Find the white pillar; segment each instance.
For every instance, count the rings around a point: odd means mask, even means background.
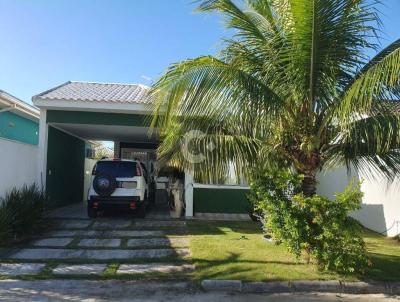
[[[188,217],[193,217],[193,184],[194,180],[192,171],[186,170],[185,173],[185,201],[186,207],[185,216]]]
[[[40,109],[39,133],[39,143],[38,166],[38,174],[37,181],[39,186],[43,186],[44,189],[46,185],[47,165],[47,160],[48,138],[48,134],[47,113],[47,109]]]

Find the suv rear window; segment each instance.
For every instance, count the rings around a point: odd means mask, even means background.
[[[107,174],[111,175],[115,177],[125,177],[125,178],[137,176],[136,173],[136,163],[134,162],[118,161],[102,161],[97,163],[95,169],[94,173],[95,175],[102,174]]]

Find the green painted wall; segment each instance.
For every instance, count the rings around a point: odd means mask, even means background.
[[[96,112],[74,111],[67,111],[47,110],[47,123],[65,123],[86,124],[109,125],[134,126],[149,126],[150,120],[146,115],[133,114],[111,113]]]
[[[22,117],[11,112],[2,112],[0,115],[0,136],[9,139],[14,140],[33,145],[37,145],[38,143],[39,124],[29,119]]]
[[[247,200],[248,189],[234,189],[212,188],[193,188],[193,194],[194,212],[201,213],[249,213],[249,203]]]
[[[84,175],[85,142],[73,136],[67,134],[59,130],[49,126],[48,137],[47,167],[46,188],[53,206],[54,207],[82,201],[83,197]]]

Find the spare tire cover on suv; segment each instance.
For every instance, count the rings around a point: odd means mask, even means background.
[[[100,174],[96,176],[95,177],[93,181],[93,188],[98,195],[102,196],[109,196],[115,191],[117,184],[115,177],[112,176],[107,174]]]

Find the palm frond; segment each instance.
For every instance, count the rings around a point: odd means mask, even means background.
[[[242,175],[246,174],[251,166],[256,164],[257,153],[261,142],[257,139],[251,138],[251,135],[240,133],[244,130],[238,125],[235,129],[226,126],[224,121],[218,122],[214,119],[210,117],[196,118],[191,123],[187,120],[171,123],[165,130],[162,144],[158,150],[158,158],[161,165],[167,164],[172,165],[182,170],[188,169],[194,171],[195,177],[204,181],[216,180],[226,174],[227,171],[232,168],[236,175]],[[196,132],[193,133],[192,125],[196,125]]]
[[[254,23],[261,27],[266,28],[266,31],[271,31],[278,34],[281,32],[281,26],[279,16],[276,10],[276,7],[272,1],[247,0],[247,5],[251,10],[247,13]]]
[[[397,40],[379,53],[368,63],[360,71],[344,93],[340,106],[337,111],[338,116],[348,121],[354,116],[354,112],[361,114],[370,114],[375,102],[380,102],[389,100],[395,97],[400,97],[400,40]]]
[[[383,110],[373,116],[361,119],[353,122],[344,130],[339,131],[338,135],[326,152],[326,156],[329,160],[327,164],[333,166],[344,162],[349,168],[351,165],[364,172],[366,176],[381,175],[392,178],[400,168],[400,158],[396,158],[400,153],[400,115],[386,106],[379,106]]]
[[[216,12],[223,13],[226,19],[226,27],[235,29],[239,30],[235,34],[237,38],[242,38],[244,39],[249,38],[257,43],[263,43],[267,40],[263,33],[252,21],[233,1],[229,0],[204,0],[198,8],[198,11],[205,12]]]
[[[160,128],[162,142],[159,151],[159,159],[184,169],[191,168],[199,178],[220,178],[229,170],[234,170],[238,176],[246,173],[257,165],[291,165],[301,173],[309,173],[312,178],[316,169],[341,162],[362,169],[370,169],[391,176],[400,169],[398,154],[400,139],[398,114],[385,105],[385,100],[400,95],[399,77],[400,73],[400,41],[396,41],[369,62],[366,54],[371,50],[377,50],[377,40],[381,24],[376,6],[379,0],[202,0],[198,11],[220,13],[224,18],[225,24],[233,33],[232,37],[224,40],[223,49],[217,56],[205,56],[173,64],[153,86],[150,95],[154,100],[154,115],[151,126]],[[201,163],[195,165],[186,159],[183,150],[187,133],[196,129],[204,134],[191,140],[190,147],[205,156]]]
[[[308,99],[312,110],[316,102],[328,105],[337,99],[337,94],[350,79],[355,70],[366,61],[365,50],[369,48],[376,49],[376,44],[368,41],[370,37],[375,35],[379,19],[368,1],[361,0],[357,1],[337,0],[326,1],[322,0],[305,1],[301,0],[290,0],[293,23],[293,30],[288,39],[291,46],[286,54],[282,54],[283,59],[286,55],[286,60],[292,60],[293,64],[290,72],[297,75],[298,91],[300,91],[302,100]],[[295,72],[299,69],[303,72]]]
[[[155,113],[152,126],[166,126],[171,119],[171,116],[177,115],[184,119],[193,121],[192,117],[199,116],[217,116],[221,119],[235,117],[239,119],[244,118],[246,113],[257,111],[261,115],[272,117],[277,111],[281,110],[282,101],[269,87],[254,77],[222,61],[212,57],[202,57],[173,65],[167,72],[154,86],[150,94],[155,100]]]

